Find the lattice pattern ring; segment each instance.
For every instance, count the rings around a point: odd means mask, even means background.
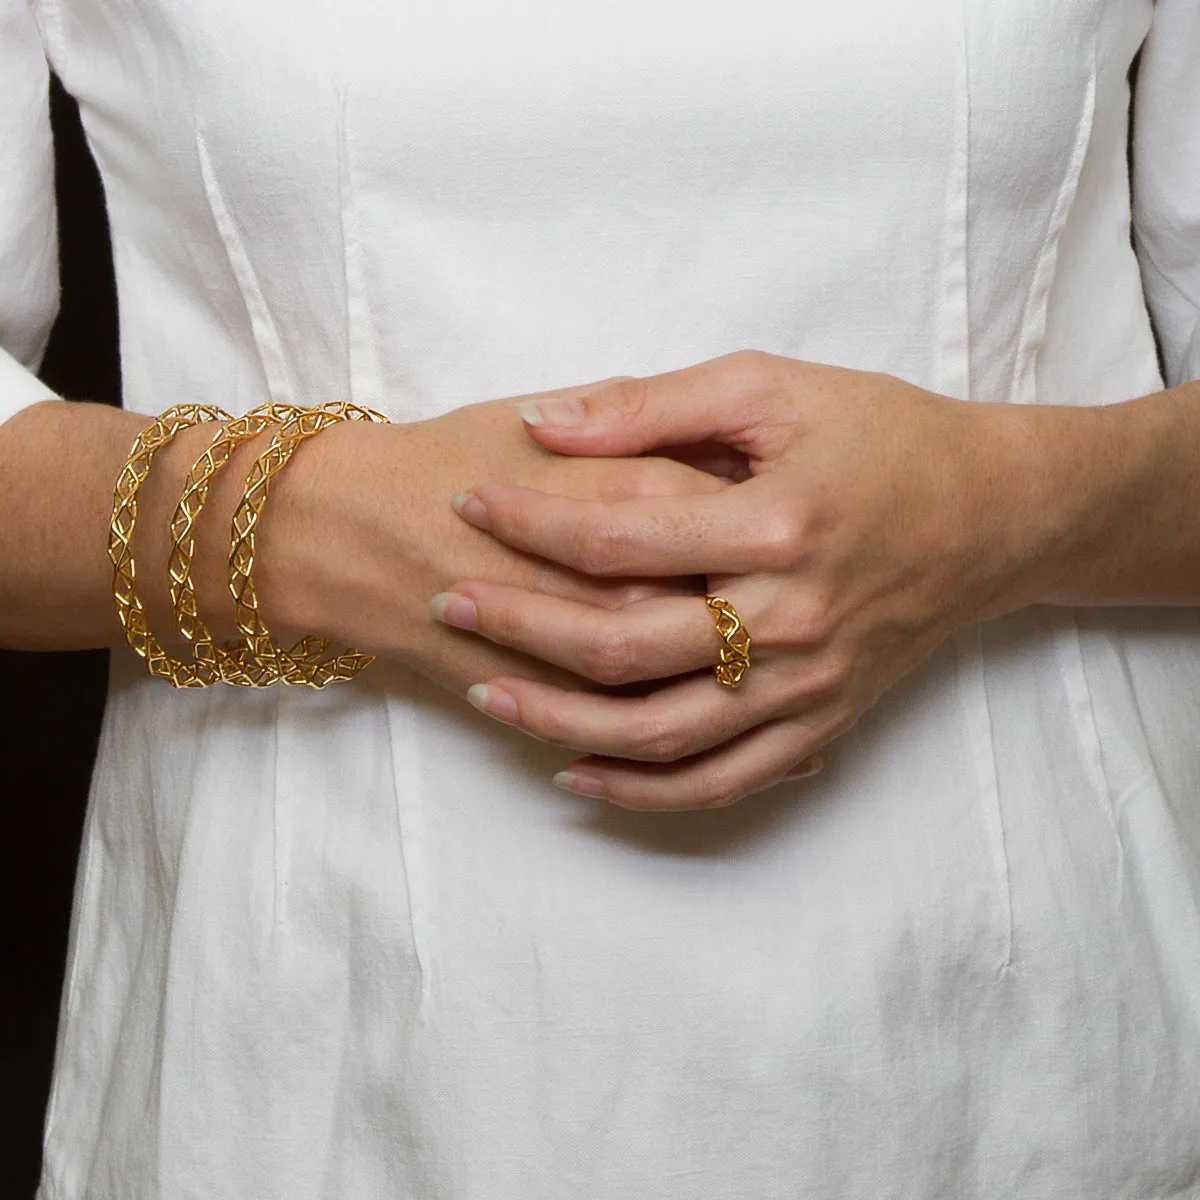
[[[737,688],[750,665],[750,654],[751,638],[733,606],[726,599],[709,594],[704,600],[714,616],[717,633],[721,641],[719,661],[713,667],[716,680],[724,687]]]

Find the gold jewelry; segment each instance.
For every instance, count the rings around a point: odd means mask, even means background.
[[[301,411],[278,430],[268,448],[260,455],[247,478],[244,495],[233,517],[229,569],[229,585],[235,601],[235,622],[244,636],[249,656],[276,671],[281,682],[321,688],[333,682],[351,679],[372,661],[374,656],[349,649],[331,659],[310,662],[278,647],[258,612],[258,598],[251,576],[254,563],[256,525],[266,500],[272,477],[286,464],[300,443],[335,423],[347,420],[386,422],[384,415],[354,404],[339,402]],[[311,647],[309,638],[299,645]]]
[[[717,633],[721,641],[719,662],[713,668],[718,683],[725,687],[737,688],[749,667],[751,638],[733,606],[726,599],[713,595],[706,595],[704,599],[715,619]]]
[[[199,688],[209,686],[218,680],[216,672],[207,664],[183,662],[167,654],[148,626],[144,608],[136,592],[135,565],[131,543],[137,517],[137,499],[139,488],[149,472],[154,455],[180,430],[200,423],[228,420],[229,414],[214,406],[188,404],[173,407],[154,419],[135,439],[128,459],[116,481],[108,548],[109,556],[114,565],[113,592],[117,613],[130,646],[146,663],[151,674],[167,679],[174,687]]]
[[[258,406],[226,425],[193,465],[171,522],[172,546],[167,568],[178,629],[191,646],[194,661],[211,670],[221,681],[239,686],[266,687],[280,680],[276,665],[254,659],[246,645],[218,646],[197,610],[196,592],[190,576],[195,543],[193,528],[207,499],[212,479],[240,444],[264,431],[272,424],[286,422],[305,411],[293,405],[273,402]],[[310,636],[287,652],[293,658],[314,664],[329,646],[328,640]]]

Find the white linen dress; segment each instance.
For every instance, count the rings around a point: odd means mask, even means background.
[[[79,872],[40,1200],[919,1200],[1162,1200],[1200,1195],[1200,610],[1031,610],[962,633],[892,692],[832,749],[824,775],[719,811],[643,815],[564,795],[548,782],[568,756],[497,725],[397,664],[377,663],[353,686],[175,693],[116,651]],[[1194,0],[565,0],[0,0],[0,416],[46,395],[34,377],[57,289],[44,59],[77,98],[105,183],[116,258],[126,406],[150,413],[187,398],[242,410],[262,401],[352,398],[407,422],[479,400],[693,363],[742,347],[891,373],[965,399],[1095,405],[1157,390],[1168,381],[1200,376],[1200,5]],[[1130,160],[1131,65],[1140,47]]]

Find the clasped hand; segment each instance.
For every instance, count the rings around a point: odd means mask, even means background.
[[[718,649],[711,612],[696,596],[655,596],[608,609],[486,579],[464,579],[432,600],[436,618],[604,685],[654,684],[622,691],[572,690],[513,674],[473,686],[469,697],[481,710],[542,740],[587,753],[555,780],[563,787],[632,808],[712,808],[820,768],[816,751],[849,728],[879,696],[959,626],[1007,608],[1028,552],[1014,533],[1019,494],[1012,477],[1020,415],[1008,406],[955,401],[886,376],[804,363],[755,352],[742,352],[662,376],[614,381],[584,395],[519,404],[530,436],[559,455],[605,456],[676,453],[728,477],[730,485],[712,493],[608,501],[582,500],[483,481],[453,499],[460,516],[505,544],[594,577],[699,576],[734,605],[753,638],[752,665],[738,690],[718,686],[711,671]]]

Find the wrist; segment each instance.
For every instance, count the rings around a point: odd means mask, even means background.
[[[997,486],[992,500],[1000,525],[1001,564],[994,592],[982,616],[996,616],[1028,605],[1084,603],[1097,564],[1103,562],[1115,526],[1139,492],[1139,483],[1152,469],[1154,429],[1132,402],[1099,406],[997,405]]]
[[[366,652],[399,656],[395,644],[378,645],[379,611],[396,614],[396,626],[403,626],[402,591],[409,580],[383,575],[379,569],[379,546],[395,525],[404,523],[405,512],[382,508],[384,496],[396,497],[395,478],[410,478],[420,467],[407,453],[408,426],[344,422],[331,426],[299,446],[275,479],[258,524],[254,575],[261,616],[281,645],[308,634],[319,634],[337,644],[350,644]],[[245,470],[240,472],[238,493],[229,508],[230,517],[240,499]],[[394,634],[402,642],[405,631],[400,627]]]

